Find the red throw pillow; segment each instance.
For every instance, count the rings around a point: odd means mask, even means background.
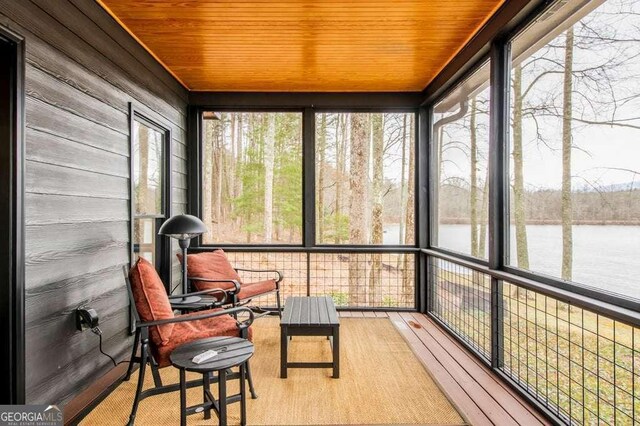
[[[133,295],[138,313],[142,321],[151,321],[165,319],[174,318],[174,314],[172,309],[164,286],[153,265],[141,256],[130,271],[130,277]],[[174,324],[166,324],[155,327],[150,327],[150,332],[151,338],[156,345],[161,346],[168,344],[173,330]]]
[[[239,276],[228,260],[225,253],[221,248],[214,251],[188,255],[187,270],[189,277],[197,277],[211,279],[224,279],[241,281]],[[193,281],[194,286],[200,291],[215,288],[220,288],[225,290],[234,288],[234,284],[229,282],[219,282]],[[182,257],[179,253],[178,258],[182,263]]]

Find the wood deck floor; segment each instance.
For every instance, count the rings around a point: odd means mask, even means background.
[[[400,333],[404,336],[416,355],[460,413],[470,425],[547,425],[552,424],[526,401],[505,384],[485,366],[427,316],[418,313],[340,311],[340,317],[388,317]]]

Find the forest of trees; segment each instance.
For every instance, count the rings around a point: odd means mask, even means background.
[[[203,186],[202,190],[203,218],[209,230],[204,239],[205,243],[214,244],[221,243],[258,244],[286,243],[301,244],[302,208],[302,134],[301,113],[262,113],[224,112],[206,114],[203,127]]]
[[[402,113],[319,113],[316,118],[316,239],[318,244],[379,245],[412,245],[414,241],[414,122],[413,114]],[[364,269],[356,254],[351,254],[350,258],[349,279],[349,302],[354,306],[378,306],[382,296],[379,292],[384,267],[381,254],[371,254],[371,266]],[[413,297],[414,278],[408,263],[414,261],[412,256],[399,255],[397,265],[386,265],[400,270],[402,274],[402,297],[405,302]],[[396,238],[384,238],[390,226],[395,229]]]
[[[300,244],[302,239],[302,126],[300,113],[236,112],[211,112],[204,115],[204,127],[202,171],[203,219],[210,230],[205,236],[204,243],[267,244]],[[316,119],[316,239],[318,244],[378,245],[412,245],[414,241],[414,114],[395,113],[317,113]],[[364,262],[353,253],[349,260],[349,301],[353,306],[376,305],[383,297],[379,292],[384,268],[395,267],[406,275],[402,277],[403,297],[410,301],[413,296],[414,277],[408,264],[414,257],[399,255],[395,265],[383,265],[381,255],[373,254],[370,262]]]
[[[511,174],[510,217],[515,229],[516,265],[529,270],[529,254],[527,240],[527,224],[558,224],[561,228],[562,263],[561,278],[571,281],[573,274],[573,226],[577,224],[607,224],[640,225],[640,168],[638,162],[640,152],[640,2],[629,0],[612,0],[602,3],[594,1],[558,26],[545,16],[513,40],[510,100],[510,168]],[[470,223],[471,256],[485,257],[483,239],[486,233],[488,121],[488,63],[436,107],[434,129],[439,157],[439,223]]]

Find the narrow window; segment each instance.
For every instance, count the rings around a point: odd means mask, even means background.
[[[141,256],[155,265],[157,270],[164,273],[163,279],[168,283],[168,265],[169,260],[165,258],[168,251],[168,242],[157,236],[157,230],[163,221],[170,216],[169,187],[168,145],[170,141],[170,132],[142,116],[133,110],[132,117],[132,173],[133,183],[132,187],[133,211],[133,262]]]

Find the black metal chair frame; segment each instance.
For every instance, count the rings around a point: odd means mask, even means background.
[[[132,353],[127,372],[124,378],[125,382],[130,380],[135,364],[139,364],[139,372],[136,392],[128,424],[133,426],[139,403],[148,397],[160,394],[177,391],[181,388],[179,383],[165,385],[162,381],[157,363],[150,352],[149,327],[182,322],[195,321],[225,315],[231,315],[236,319],[240,337],[248,339],[248,330],[255,317],[253,311],[247,307],[237,306],[212,312],[203,311],[203,314],[188,316],[178,316],[168,319],[142,322],[136,308],[128,272],[125,265],[124,272],[127,289],[135,321],[135,333]],[[154,387],[143,390],[147,362],[149,362],[154,383]],[[189,293],[189,295],[206,295],[216,293],[223,293],[225,302],[228,296],[226,291],[222,289],[211,289],[197,292]],[[246,375],[253,400],[257,398],[248,361],[246,367]],[[187,388],[202,386],[202,380],[192,380],[185,383]],[[242,321],[237,321],[237,315],[240,311],[248,313],[248,318]],[[240,373],[234,372],[226,374],[228,379],[241,379]],[[217,383],[218,377],[210,377],[211,383]],[[174,295],[167,298],[182,298],[184,295]],[[137,355],[137,349],[140,344],[140,356]]]
[[[246,306],[255,298],[261,297],[272,293],[276,294],[277,313],[280,318],[282,317],[282,306],[280,294],[280,285],[283,280],[284,276],[279,270],[259,269],[255,269],[233,268],[237,271],[256,273],[274,273],[278,275],[275,283],[276,289],[268,292],[262,293],[242,301],[239,301],[237,296],[241,290],[242,283],[236,280],[230,279],[211,279],[199,277],[188,277],[188,281],[198,281],[214,283],[231,283],[234,285],[234,289],[225,290],[225,299],[219,303],[225,306],[229,305],[233,307]],[[191,294],[199,294],[197,293],[188,293]]]

